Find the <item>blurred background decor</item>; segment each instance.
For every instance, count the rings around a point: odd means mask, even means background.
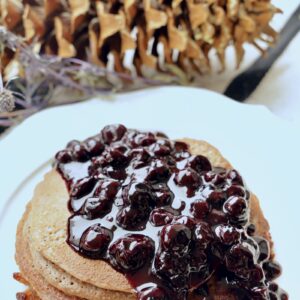
[[[62,58],[68,58],[75,57],[103,67],[110,68],[119,73],[128,73],[145,77],[157,77],[160,73],[177,77],[179,74],[190,81],[199,74],[207,73],[210,69],[209,52],[214,49],[221,64],[221,70],[225,69],[225,50],[229,45],[234,44],[237,60],[235,65],[239,66],[244,56],[244,44],[248,43],[253,45],[263,52],[260,40],[267,46],[275,41],[276,33],[270,25],[273,16],[281,11],[273,5],[270,0],[207,0],[203,1],[185,0],[123,0],[100,1],[90,0],[42,0],[38,1],[14,0],[2,0],[2,24],[9,30],[24,37],[25,41],[30,44],[35,52],[44,55],[57,55]]]
[[[253,45],[261,53],[276,41],[277,34],[270,24],[274,15],[282,12],[269,1],[249,0],[207,0],[198,2],[193,0],[152,1],[148,0],[138,1],[127,0],[121,1],[63,0],[1,0],[0,23],[1,86],[0,125],[10,126],[37,111],[45,107],[86,99],[99,94],[104,94],[116,91],[126,91],[159,85],[174,84],[202,86],[202,76],[226,70],[226,49],[230,46],[234,48],[236,60],[235,67],[239,67],[245,54],[245,44]]]

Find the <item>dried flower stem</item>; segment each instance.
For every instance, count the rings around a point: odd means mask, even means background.
[[[111,82],[107,81],[108,77],[115,78],[119,80],[138,83],[141,86],[151,86],[160,85],[164,82],[158,80],[145,78],[125,73],[120,73],[94,65],[76,58],[64,59],[54,56],[36,54],[31,47],[24,43],[23,39],[8,31],[2,26],[0,26],[0,40],[2,51],[6,48],[10,49],[17,54],[17,62],[20,68],[20,73],[24,76],[16,80],[11,86],[10,82],[3,83],[2,73],[0,76],[0,91],[6,91],[8,87],[12,88],[11,93],[15,101],[8,101],[6,96],[4,106],[0,110],[0,125],[11,124],[8,120],[14,122],[19,121],[41,109],[52,104],[52,93],[62,88],[67,89],[67,93],[62,92],[63,96],[62,101],[58,103],[55,100],[55,105],[67,103],[77,102],[79,98],[84,99],[100,94],[107,94],[113,92],[116,87]],[[13,108],[16,103],[19,110],[16,112],[8,112]],[[70,101],[71,96],[77,100]],[[38,98],[35,97],[38,93]]]
[[[10,127],[14,125],[16,123],[10,120],[1,120],[0,118],[0,126],[3,127]]]
[[[31,114],[36,112],[37,110],[38,112],[38,108],[29,108],[31,109],[26,109],[26,111],[21,110],[9,112],[2,112],[1,114],[1,118],[5,117],[8,118],[13,118],[23,116],[24,113],[28,115],[32,115]]]
[[[0,61],[0,93],[2,93],[4,89],[3,78],[2,77],[2,73],[1,60]]]

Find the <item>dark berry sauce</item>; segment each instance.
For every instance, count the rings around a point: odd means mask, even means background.
[[[249,194],[238,171],[212,167],[207,157],[199,155],[191,155],[185,143],[170,141],[164,134],[129,130],[122,125],[112,125],[106,127],[97,135],[82,142],[72,141],[56,155],[56,165],[66,182],[69,190],[70,198],[68,205],[71,213],[68,223],[68,244],[76,251],[87,258],[104,260],[121,273],[125,275],[140,300],[184,300],[194,294],[200,299],[288,299],[287,295],[273,281],[281,274],[281,267],[273,260],[268,241],[256,235],[254,225],[249,222]]]

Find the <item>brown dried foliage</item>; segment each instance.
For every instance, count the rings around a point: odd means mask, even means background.
[[[276,38],[276,33],[269,24],[274,15],[280,11],[268,0],[125,0],[121,1],[113,0],[37,0],[33,1],[19,0],[2,0],[1,13],[2,22],[8,29],[25,37],[27,42],[34,45],[34,49],[39,53],[55,55],[66,58],[71,57],[77,57],[91,62],[96,65],[107,67],[110,63],[114,71],[129,73],[133,72],[139,75],[146,76],[147,71],[152,70],[169,73],[183,72],[187,74],[198,73],[202,74],[210,71],[210,63],[209,54],[211,50],[215,49],[223,70],[225,67],[225,50],[230,44],[234,45],[236,53],[238,68],[244,56],[244,43],[250,43],[262,51],[258,42],[260,40],[270,45]],[[132,56],[130,63],[124,63],[125,56],[131,52]]]

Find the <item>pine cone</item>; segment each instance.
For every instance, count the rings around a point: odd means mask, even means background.
[[[281,11],[271,4],[270,0],[120,0],[67,0],[2,0],[1,15],[2,22],[8,29],[25,37],[27,42],[34,45],[34,49],[39,53],[57,55],[64,58],[71,57],[76,57],[116,71],[147,76],[152,72],[173,73],[183,72],[190,75],[197,73],[203,74],[210,71],[210,62],[209,53],[214,49],[221,63],[222,69],[225,69],[225,50],[229,45],[233,44],[236,52],[238,68],[244,56],[244,44],[249,43],[263,51],[258,42],[262,41],[268,44],[274,43],[277,34],[269,24],[274,15]]]

